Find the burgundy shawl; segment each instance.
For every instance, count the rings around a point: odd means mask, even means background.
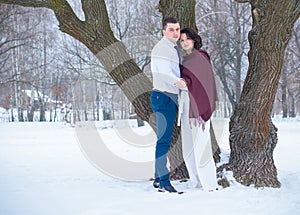
[[[186,81],[188,89],[190,101],[190,106],[189,117],[198,119],[200,115],[204,121],[208,121],[210,118],[216,107],[217,95],[216,86],[210,58],[207,52],[201,49],[199,50],[195,50],[184,58],[182,69],[182,78]]]

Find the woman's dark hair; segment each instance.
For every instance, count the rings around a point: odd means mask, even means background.
[[[187,38],[192,39],[194,42],[194,48],[198,50],[202,47],[202,39],[193,29],[189,28],[185,28],[180,31],[181,34],[184,33],[186,34]]]

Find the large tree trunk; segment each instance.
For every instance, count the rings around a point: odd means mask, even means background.
[[[252,12],[253,22],[252,29],[249,33],[250,50],[248,54],[249,62],[248,73],[243,88],[240,100],[238,103],[230,120],[230,145],[231,149],[230,162],[230,166],[237,181],[245,185],[253,184],[258,187],[266,186],[275,187],[280,187],[280,183],[277,178],[277,172],[273,158],[273,151],[277,143],[277,130],[271,120],[271,112],[282,68],[285,50],[291,35],[292,30],[294,23],[299,16],[300,6],[299,1],[295,0],[284,0],[274,3],[274,0],[255,0],[251,1],[237,0],[239,2],[250,2],[252,7]]]
[[[179,22],[181,28],[189,27],[194,29],[197,30],[196,22],[195,17],[195,11],[196,1],[194,0],[160,0],[158,5],[157,8],[162,14],[163,15],[163,19],[167,17],[172,17],[176,18]]]

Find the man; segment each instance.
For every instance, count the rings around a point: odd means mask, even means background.
[[[150,99],[153,112],[156,114],[157,138],[155,157],[155,178],[153,185],[159,192],[163,192],[178,193],[171,184],[170,181],[170,174],[167,165],[167,154],[172,141],[172,134],[177,111],[177,99],[179,90],[175,87],[175,83],[180,80],[180,56],[176,44],[180,36],[180,26],[176,19],[170,17],[163,20],[163,37],[154,47],[151,54],[151,67],[153,78],[153,89],[151,93]]]

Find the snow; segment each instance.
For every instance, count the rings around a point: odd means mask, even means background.
[[[148,180],[120,180],[116,175],[110,176],[103,173],[83,148],[86,142],[80,142],[80,130],[63,123],[38,122],[12,123],[0,123],[0,214],[7,215],[49,215],[65,215],[69,214],[78,215],[141,214],[145,215],[156,214],[226,214],[230,215],[251,214],[270,214],[274,215],[291,214],[300,214],[300,196],[299,192],[300,172],[300,121],[275,119],[274,123],[278,128],[278,143],[273,154],[278,171],[279,180],[282,184],[281,188],[263,188],[245,187],[235,182],[229,172],[227,177],[232,178],[231,187],[214,192],[205,192],[200,189],[188,189],[188,183],[172,182],[177,189],[186,192],[181,195],[165,193],[159,193],[152,187],[152,183]],[[152,163],[155,143],[155,136],[148,125],[138,128],[134,121],[130,121],[131,132],[123,132],[122,127],[112,122],[100,122],[96,124],[98,134],[109,150],[125,161],[138,162],[146,161]],[[228,132],[220,134],[222,151],[228,151]],[[152,175],[152,168],[144,176],[149,179]],[[138,146],[134,144],[144,140],[143,146]],[[138,137],[136,142],[132,137]],[[106,162],[113,162],[111,159]]]

